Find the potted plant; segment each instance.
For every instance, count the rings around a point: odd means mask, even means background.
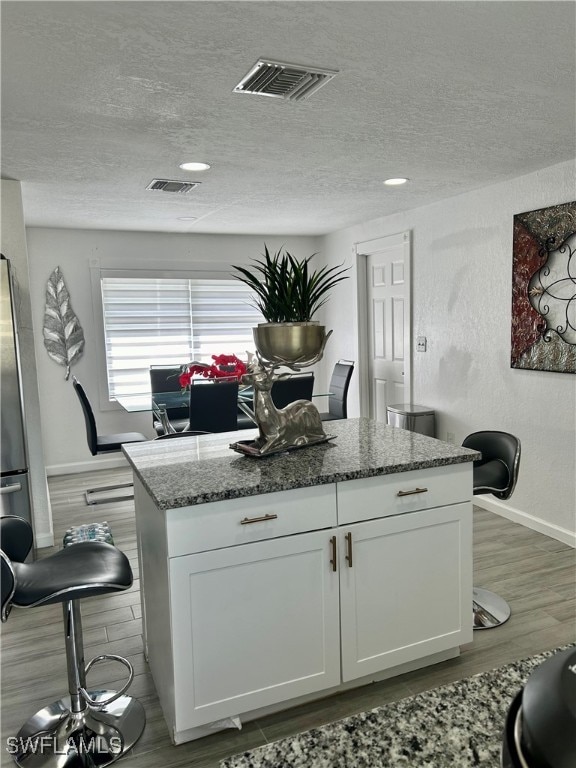
[[[255,306],[260,310],[266,321],[253,330],[257,350],[263,358],[275,363],[302,362],[313,359],[320,353],[326,340],[325,328],[312,318],[329,298],[328,294],[335,285],[349,276],[343,274],[348,268],[325,266],[317,270],[309,269],[309,263],[315,254],[299,260],[289,252],[280,250],[272,256],[265,245],[263,259],[253,260],[255,265],[252,269],[240,266],[232,266],[239,273],[234,276],[255,291]]]

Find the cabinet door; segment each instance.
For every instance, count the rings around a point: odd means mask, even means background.
[[[338,575],[331,566],[331,538],[335,532],[329,529],[170,559],[170,569],[174,667],[179,673],[174,679],[175,692],[176,730],[180,731],[337,685],[340,681],[339,615]]]
[[[341,527],[340,539],[341,552],[340,563],[342,646],[342,677],[345,682],[469,642],[472,638],[471,604],[472,596],[472,505],[468,502]],[[352,552],[352,565],[349,561],[350,547]]]

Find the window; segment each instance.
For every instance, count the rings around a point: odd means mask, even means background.
[[[213,354],[235,354],[242,359],[246,359],[246,351],[254,351],[252,328],[264,319],[252,304],[253,293],[239,281],[228,279],[191,279],[180,277],[115,277],[101,276],[101,284],[108,391],[110,399],[122,394],[150,391],[149,366],[154,365],[181,365],[194,360],[211,364]]]

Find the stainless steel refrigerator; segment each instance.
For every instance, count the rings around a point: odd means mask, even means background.
[[[0,515],[15,515],[25,518],[32,524],[32,514],[29,485],[28,461],[24,428],[24,415],[20,369],[17,326],[14,311],[14,294],[9,260],[0,253],[0,350],[1,360],[0,383],[0,401],[1,405],[0,422],[0,472],[1,476],[0,497]]]

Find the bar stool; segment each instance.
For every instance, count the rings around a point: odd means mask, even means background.
[[[142,733],[145,725],[145,712],[140,702],[124,694],[133,680],[133,668],[128,660],[116,655],[100,655],[85,664],[79,599],[126,590],[132,585],[132,571],[127,557],[112,545],[103,542],[89,541],[73,544],[43,559],[28,563],[23,562],[32,546],[32,528],[24,519],[12,516],[0,517],[1,617],[6,622],[12,606],[26,608],[62,602],[69,695],[41,709],[24,724],[15,738],[9,740],[14,748],[13,757],[17,765],[38,768],[99,768],[113,763],[131,749]],[[128,669],[128,679],[120,691],[86,689],[86,674],[96,663],[116,660]]]
[[[486,494],[490,493],[500,500],[507,500],[512,494],[515,488],[518,476],[521,453],[520,439],[510,433],[492,430],[475,432],[467,436],[461,446],[482,452],[482,458],[473,463],[473,495]],[[492,591],[478,587],[473,588],[473,630],[492,629],[505,623],[511,615],[511,609],[506,600]]]

